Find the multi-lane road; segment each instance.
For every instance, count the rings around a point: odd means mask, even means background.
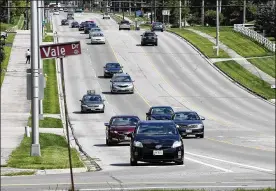
[[[140,47],[140,40],[142,31],[119,31],[118,26],[114,20],[103,20],[101,16],[96,14],[83,14],[75,17],[76,21],[94,20],[104,32],[107,41],[106,45],[91,45],[87,35],[67,26],[60,26],[60,21],[67,16],[63,14],[53,16],[54,29],[58,32],[60,42],[80,40],[82,48],[82,55],[64,58],[65,72],[66,94],[70,119],[75,131],[75,135],[85,151],[93,158],[97,158],[103,171],[75,174],[75,182],[78,188],[99,190],[101,188],[106,189],[111,187],[122,188],[138,188],[157,187],[164,188],[171,187],[232,189],[238,187],[275,187],[275,106],[262,100],[240,88],[215,69],[195,50],[184,41],[169,32],[158,33],[159,42],[158,46],[152,46]],[[129,145],[121,145],[109,147],[105,146],[105,130],[104,123],[108,121],[111,116],[119,114],[136,114],[143,120],[150,106],[156,105],[170,105],[177,111],[184,110],[194,110],[206,118],[205,122],[205,139],[190,138],[184,139],[185,149],[185,165],[159,165],[143,164],[134,167],[129,165]],[[11,189],[27,188],[35,190],[50,187],[55,188],[57,183],[61,187],[67,187],[70,183],[69,174],[64,175],[52,175],[25,177],[2,178],[2,187]],[[130,74],[135,81],[135,94],[117,95],[110,94],[110,80],[103,78],[103,66],[108,62],[120,62],[124,67],[124,71]],[[102,94],[107,101],[105,113],[97,114],[81,114],[79,100],[88,89],[93,89]]]

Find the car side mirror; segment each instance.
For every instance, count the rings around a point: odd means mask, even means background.
[[[204,120],[206,119],[202,116],[200,116],[201,121],[202,120]]]
[[[106,66],[102,67],[105,68],[106,68]]]
[[[132,82],[135,82],[135,80],[132,80]]]
[[[82,100],[78,100],[81,102],[82,102]]]
[[[128,136],[126,137],[132,138],[134,134],[135,133],[131,133],[126,135]]]
[[[103,103],[105,100],[106,99],[102,99]]]
[[[112,82],[112,80],[109,81]]]
[[[151,114],[148,112],[145,114],[148,116]]]
[[[109,123],[104,123],[105,126],[109,127]]]

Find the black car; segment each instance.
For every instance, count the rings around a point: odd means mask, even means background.
[[[163,32],[165,29],[165,27],[163,23],[159,22],[154,22],[151,27],[151,31],[159,31]]]
[[[141,36],[142,37],[141,40],[141,46],[147,45],[150,44],[157,46],[158,44],[158,40],[157,35],[153,32],[148,31],[144,32]]]
[[[79,23],[76,21],[75,21],[71,23],[71,27],[74,28],[79,28]]]
[[[93,28],[98,28],[98,26],[94,23],[89,23],[85,25],[84,29],[84,33],[87,34],[88,34],[90,29]]]
[[[97,94],[96,94],[94,90],[89,90],[88,89],[87,94],[85,94],[81,100],[79,100],[81,103],[81,111],[82,113],[87,112],[99,112],[104,113],[105,108],[104,99],[102,99],[101,95]]]
[[[118,63],[107,63],[104,67],[104,77],[111,77],[115,74],[119,73],[123,73],[123,69],[122,71],[123,66],[122,66]]]
[[[168,106],[154,106],[149,109],[149,110],[146,114],[146,120],[172,120],[172,118],[174,114],[174,109],[173,111],[172,107]]]
[[[174,162],[179,165],[184,165],[184,145],[181,137],[174,122],[170,120],[164,121],[140,121],[137,126],[133,134],[127,136],[131,136],[130,149],[130,164],[133,166],[137,165],[137,161],[150,162]]]
[[[79,31],[83,31],[84,30],[85,22],[81,22],[81,24],[79,26]]]
[[[180,133],[182,137],[186,137],[188,135],[195,135],[195,136],[200,138],[204,138],[204,125],[202,121],[206,119],[204,117],[200,117],[196,112],[192,111],[182,111],[184,112],[178,111],[180,112],[175,112],[175,113],[172,119],[173,119],[178,128],[179,132]]]
[[[110,146],[111,145],[117,144],[123,142],[128,142],[131,140],[129,136],[126,135],[133,133],[135,129],[137,124],[140,120],[138,116],[130,115],[118,115],[116,116],[112,116],[109,122],[110,123],[105,123],[106,129],[106,145]]]
[[[69,25],[69,23],[67,19],[63,19],[61,22],[61,25]]]

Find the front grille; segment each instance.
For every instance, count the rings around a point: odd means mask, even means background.
[[[171,148],[172,145],[166,144],[143,144],[144,147],[148,149],[152,149],[156,150],[156,145],[162,145],[162,147],[158,149],[164,149]]]
[[[128,85],[118,85],[118,87],[128,87]]]

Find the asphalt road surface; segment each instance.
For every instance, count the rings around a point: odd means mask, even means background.
[[[252,188],[275,187],[275,107],[245,91],[229,80],[216,70],[197,52],[181,39],[167,32],[158,32],[159,43],[157,47],[153,46],[140,47],[140,40],[142,31],[119,31],[118,26],[114,20],[103,20],[99,14],[84,14],[75,17],[76,21],[83,21],[89,19],[94,19],[103,30],[107,41],[106,45],[91,45],[87,35],[67,26],[60,26],[60,22],[66,16],[62,14],[54,16],[54,24],[58,33],[60,42],[80,40],[82,48],[82,55],[64,58],[66,91],[70,119],[78,139],[84,150],[93,158],[97,158],[103,171],[75,174],[76,187],[88,190],[131,188],[180,188],[233,189],[237,187]],[[205,139],[190,138],[184,139],[185,149],[185,165],[181,166],[166,164],[155,165],[144,163],[134,167],[129,165],[129,148],[128,144],[109,147],[105,146],[105,130],[104,123],[109,121],[111,116],[119,114],[136,114],[143,120],[150,106],[156,105],[170,105],[177,111],[184,110],[193,110],[205,117]],[[34,190],[52,188],[67,188],[70,183],[69,174],[64,175],[52,175],[2,178],[1,189],[14,190],[30,189]],[[110,81],[102,77],[105,63],[119,61],[124,67],[124,71],[130,74],[135,81],[135,93],[130,95],[110,95]],[[88,89],[94,89],[102,94],[107,101],[105,113],[97,114],[81,114],[79,101]]]

